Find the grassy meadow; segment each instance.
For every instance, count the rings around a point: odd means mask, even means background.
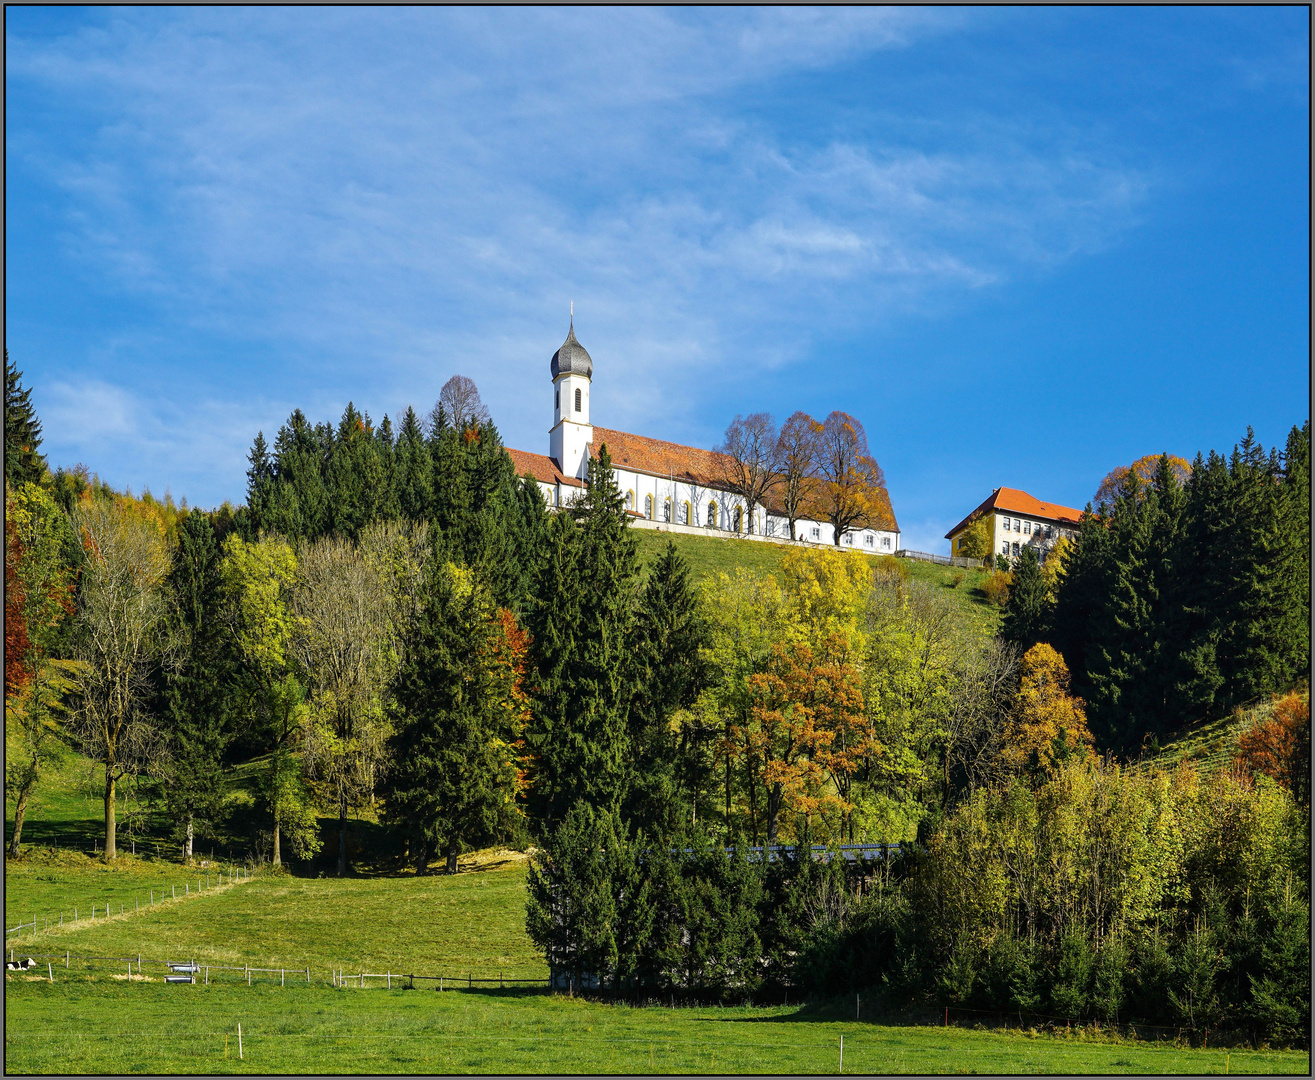
[[[729,535],[703,537],[636,528],[630,532],[637,540],[641,564],[650,565],[671,541],[690,567],[691,575],[696,584],[721,572],[729,573],[741,566],[758,573],[775,573],[784,554],[791,549],[789,545],[737,538]],[[957,609],[975,620],[984,631],[993,633],[998,625],[1001,609],[987,599],[980,586],[986,575],[986,570],[954,568],[911,559],[899,559],[898,564],[906,570],[911,580],[921,581],[940,590],[955,603]],[[891,557],[851,552],[852,556],[876,565],[884,561],[895,561]]]
[[[542,979],[547,971],[524,931],[525,856],[514,852],[491,851],[466,856],[456,877],[360,874],[343,880],[261,872],[244,884],[209,890],[141,912],[20,937],[15,953],[143,957],[142,977],[127,978],[127,966],[113,961],[54,963],[52,984],[45,970],[6,974],[6,1067],[18,1073],[377,1073],[384,1072],[585,1073],[828,1072],[838,1069],[841,1036],[848,1072],[1125,1073],[1308,1073],[1308,1053],[1197,1048],[1123,1040],[1076,1029],[1070,1032],[994,1031],[893,1022],[891,1017],[854,1018],[852,1000],[764,1007],[638,1006],[573,998],[539,989],[461,988],[438,993],[428,984],[334,988],[332,971]],[[163,867],[126,860],[113,868],[97,868],[91,857],[63,854],[58,861],[33,854],[5,868],[10,889],[55,901],[60,886],[76,893],[92,873],[115,877],[125,890],[137,886]],[[248,987],[238,971],[213,971],[208,985],[167,985],[161,960],[185,958],[216,965],[290,968],[285,986],[276,974],[257,974]],[[244,1059],[237,1060],[237,1025],[242,1024]]]
[[[840,1014],[851,1005],[767,1007],[633,1007],[524,991],[338,990],[319,984],[174,986],[155,981],[63,976],[54,982],[7,979],[5,1063],[11,1072],[202,1073],[827,1073],[839,1071],[843,1036],[845,1073],[1109,1073],[1272,1074],[1308,1072],[1308,1054],[1221,1049],[1191,1050],[1164,1044],[1123,1042],[1073,1033],[1068,1037],[861,1022]],[[243,1060],[238,1060],[237,1025],[242,1024]]]

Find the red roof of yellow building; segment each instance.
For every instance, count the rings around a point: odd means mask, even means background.
[[[1082,512],[1073,508],[1040,500],[1021,490],[1002,487],[997,489],[981,504],[946,534],[947,539],[952,538],[979,516],[993,510],[1018,514],[1027,517],[1075,525],[1079,522]]]

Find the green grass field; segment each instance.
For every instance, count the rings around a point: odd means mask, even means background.
[[[53,985],[41,979],[7,979],[5,1065],[9,1072],[202,1073],[826,1073],[839,1071],[842,1036],[846,1073],[1301,1073],[1310,1070],[1306,1053],[1179,1049],[1169,1045],[910,1026],[900,1027],[840,1018],[841,1007],[632,1007],[522,991],[338,990],[320,985],[181,985],[60,974]],[[237,1025],[242,1024],[243,1060],[238,1061]]]
[[[75,956],[67,968],[54,958],[52,985],[42,960],[37,972],[6,975],[6,1068],[21,1073],[303,1072],[308,1073],[437,1072],[754,1072],[815,1073],[838,1069],[840,1037],[844,1039],[846,1072],[1308,1073],[1308,1053],[1193,1049],[1091,1036],[1076,1030],[1069,1036],[891,1024],[888,1017],[854,1020],[851,1001],[771,1007],[647,1007],[578,999],[537,989],[406,989],[372,980],[362,987],[333,988],[333,971],[482,977],[543,978],[547,970],[524,932],[525,858],[509,851],[467,855],[457,876],[357,876],[343,880],[262,873],[245,883],[158,905],[143,912],[21,937],[15,955]],[[60,888],[82,889],[95,861],[79,868],[67,854],[59,862],[32,857],[6,866],[10,890],[55,901]],[[276,973],[257,974],[249,987],[239,971],[211,971],[211,984],[167,985],[162,961],[194,958],[203,964],[289,968],[284,986]],[[127,862],[108,871],[127,890],[147,880],[157,865]],[[126,957],[142,955],[144,979],[128,979],[126,962],[80,962],[77,956]],[[243,1060],[237,1061],[237,1024],[243,1028]]]
[[[700,582],[720,572],[730,572],[739,565],[760,573],[775,573],[784,554],[792,549],[787,545],[730,537],[705,537],[662,532],[636,527],[630,531],[637,541],[641,562],[646,566],[652,563],[671,541],[689,565],[694,582]],[[907,569],[911,580],[921,581],[943,592],[961,612],[970,617],[984,630],[993,633],[999,621],[1001,609],[988,600],[979,586],[987,573],[983,570],[963,570],[910,559],[900,559],[900,564]],[[852,557],[875,563],[889,557],[851,553]]]

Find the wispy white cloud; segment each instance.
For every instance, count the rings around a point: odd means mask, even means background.
[[[452,370],[474,375],[512,442],[537,450],[542,442],[544,369],[569,299],[576,299],[586,342],[609,372],[595,399],[615,424],[707,441],[706,416],[673,413],[668,387],[697,373],[716,394],[805,353],[817,326],[870,324],[925,303],[1033,273],[1108,244],[1133,224],[1152,191],[1152,169],[1099,141],[983,115],[964,120],[953,150],[920,145],[916,116],[891,135],[871,124],[825,136],[773,127],[748,107],[777,80],[907,50],[963,29],[965,13],[904,9],[669,9],[386,10],[193,9],[115,13],[101,26],[56,39],[7,41],[8,78],[56,96],[91,122],[80,139],[60,145],[22,129],[10,149],[58,183],[70,205],[65,242],[73,256],[126,294],[150,296],[193,334],[262,342],[261,356],[282,355],[281,369],[264,371],[271,400],[369,394],[378,412],[408,401],[426,409]],[[48,427],[83,423],[71,445],[132,446],[162,462],[185,441],[196,447],[196,470],[234,468],[225,433],[261,413],[242,402],[213,403],[209,432],[156,425],[169,404],[146,405],[105,381],[81,396],[67,383]],[[796,316],[803,305],[815,316],[805,328]],[[93,392],[107,405],[95,423]],[[253,428],[235,434],[243,451]]]

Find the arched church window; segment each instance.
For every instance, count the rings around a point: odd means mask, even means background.
[[[575,412],[582,412],[581,405],[582,398],[581,396],[582,392],[580,388],[576,388],[574,395],[574,408]]]
[[[560,410],[560,388],[555,389],[555,409]]]
[[[742,530],[742,512],[741,508],[737,507],[734,514],[734,531],[739,534]]]
[[[653,514],[652,495],[646,495],[644,502],[644,517],[648,519],[653,519]]]
[[[635,498],[633,490],[627,491],[625,503],[627,509],[633,509],[635,504]]]
[[[685,501],[682,505],[681,510],[681,524],[691,524],[691,518],[692,508],[689,501]]]
[[[672,515],[671,500],[668,498],[664,500],[663,507],[663,518],[665,522],[670,523],[672,519]]]
[[[716,508],[715,503],[709,503],[707,510],[707,521],[706,523],[708,528],[715,528],[717,523]]]

